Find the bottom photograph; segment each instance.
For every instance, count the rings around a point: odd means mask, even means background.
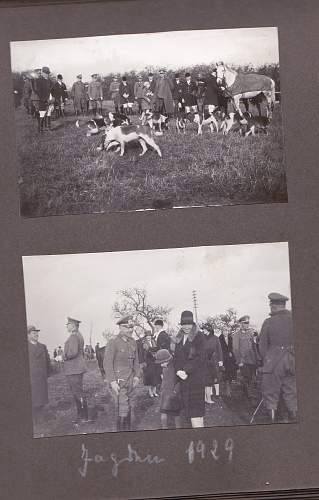
[[[25,339],[28,346],[26,364],[30,378],[30,417],[33,421],[33,434],[35,438],[77,434],[205,427],[288,423],[297,421],[297,397],[288,242],[275,243],[193,247],[134,251],[76,254],[23,256],[23,266],[27,323]]]

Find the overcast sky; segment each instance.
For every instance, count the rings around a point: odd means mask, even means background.
[[[157,67],[164,66],[169,69],[176,69],[180,67],[190,67],[195,64],[215,62],[221,60],[225,62],[238,64],[251,63],[255,65],[260,65],[264,63],[279,63],[277,28],[272,27],[264,28],[247,28],[220,30],[198,30],[143,34],[118,35],[106,36],[27,41],[11,42],[11,58],[13,71],[20,71],[33,69],[47,65],[54,74],[62,73],[67,85],[71,85],[80,71],[83,75],[84,81],[90,79],[90,75],[95,72],[104,75],[113,72],[123,73],[127,70],[133,70],[139,71],[149,66]]]
[[[27,320],[28,324],[34,324],[41,329],[40,340],[47,345],[50,351],[58,345],[63,345],[67,337],[66,326],[66,317],[70,316],[82,321],[81,328],[85,341],[89,341],[90,330],[92,326],[94,344],[98,341],[104,344],[101,333],[105,329],[117,330],[112,312],[112,306],[117,299],[116,292],[123,288],[143,287],[147,289],[149,301],[152,305],[168,306],[172,308],[169,320],[171,328],[177,326],[182,310],[193,309],[192,298],[192,291],[197,290],[199,313],[199,320],[204,320],[208,316],[223,313],[230,307],[235,308],[239,315],[247,314],[251,315],[251,322],[259,329],[269,312],[267,295],[273,291],[290,295],[288,243],[268,243],[266,244],[237,245],[123,252],[61,255],[55,256],[31,256],[23,257]]]

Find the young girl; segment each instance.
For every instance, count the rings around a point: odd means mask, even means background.
[[[181,428],[180,412],[181,410],[181,401],[179,387],[179,382],[178,382],[173,363],[173,358],[169,351],[165,349],[160,349],[155,356],[155,363],[161,365],[163,371],[162,374],[162,382],[160,398],[160,403],[161,423],[162,429],[166,429],[172,427],[172,423],[175,428]]]

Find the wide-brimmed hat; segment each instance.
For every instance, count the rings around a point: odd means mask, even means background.
[[[181,319],[180,324],[182,325],[193,324],[191,325],[195,324],[194,322],[193,313],[190,311],[186,311],[188,310],[181,312]]]
[[[155,363],[158,364],[169,362],[172,358],[172,356],[168,350],[166,349],[161,349],[155,353]]]

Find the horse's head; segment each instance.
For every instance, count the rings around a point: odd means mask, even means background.
[[[226,68],[224,63],[222,62],[217,62],[216,64],[217,82],[220,86],[224,80]]]

